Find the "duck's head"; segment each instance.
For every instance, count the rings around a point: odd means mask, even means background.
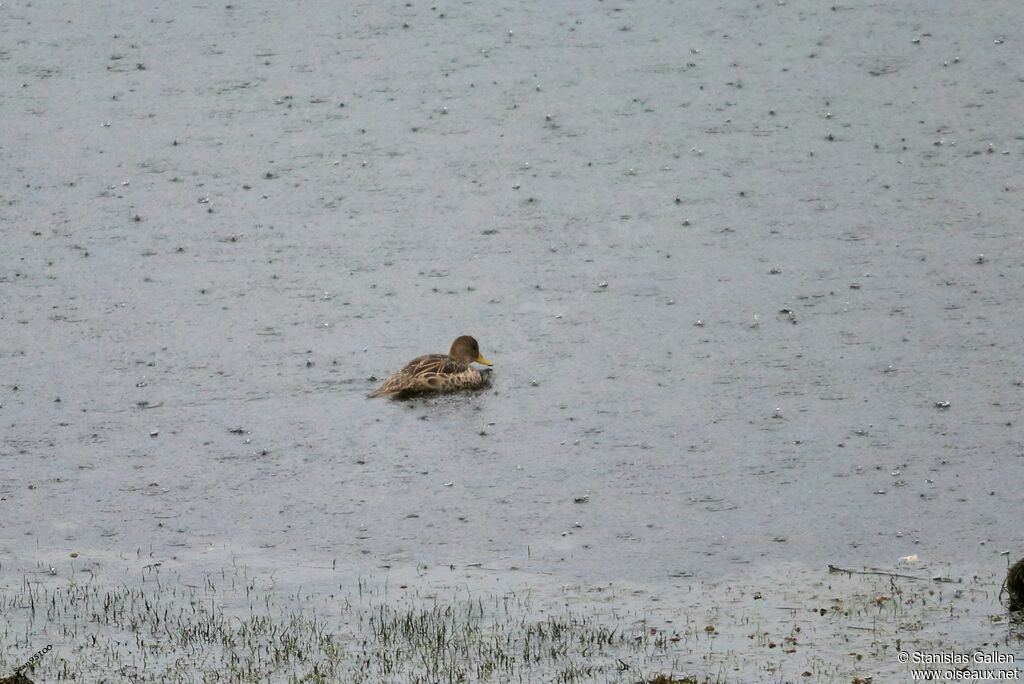
[[[488,366],[493,366],[492,362],[481,354],[479,348],[477,341],[471,336],[459,336],[452,344],[449,352],[449,356],[465,363],[476,362]]]

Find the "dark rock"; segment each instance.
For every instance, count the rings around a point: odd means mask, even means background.
[[[0,684],[34,684],[31,680],[21,673],[17,673],[12,676],[0,679]]]
[[[1011,611],[1024,611],[1024,557],[1009,568],[1004,585],[1009,597],[1008,605]]]

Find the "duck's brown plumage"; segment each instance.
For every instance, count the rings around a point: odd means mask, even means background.
[[[461,336],[453,342],[448,354],[434,354],[417,357],[400,370],[391,375],[381,386],[367,396],[371,397],[388,396],[399,398],[425,393],[443,393],[477,389],[487,385],[486,377],[470,365],[475,362],[490,366],[491,362],[480,353],[477,341],[472,336]]]

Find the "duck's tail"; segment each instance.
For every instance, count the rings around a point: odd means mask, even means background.
[[[394,387],[389,385],[390,384],[386,382],[367,394],[366,398],[375,398],[383,396],[388,396],[394,394],[396,391]]]

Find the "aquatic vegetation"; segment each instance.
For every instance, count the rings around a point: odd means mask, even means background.
[[[100,673],[125,681],[287,682],[461,682],[497,680],[510,676],[565,682],[582,682],[633,667],[672,644],[657,631],[642,625],[629,629],[606,625],[593,616],[568,611],[541,619],[529,616],[524,598],[514,595],[484,598],[418,599],[393,602],[380,601],[361,583],[358,590],[366,600],[305,595],[282,597],[257,592],[255,582],[242,583],[226,574],[224,585],[207,576],[203,586],[147,582],[135,587],[83,584],[49,587],[25,581],[15,593],[3,593],[0,611],[5,626],[0,632],[0,672],[14,666],[3,658],[44,637],[60,644],[53,655],[38,665],[49,681],[64,681]]]
[[[1014,652],[1023,637],[1005,614],[995,614],[998,579],[915,576],[872,569],[858,570],[835,568],[820,574],[776,574],[757,583],[681,584],[675,594],[654,594],[638,587],[606,585],[542,587],[535,576],[522,588],[482,592],[478,579],[461,573],[455,585],[358,580],[326,590],[307,590],[236,567],[197,578],[148,571],[141,582],[70,582],[48,575],[0,591],[0,673],[9,674],[47,643],[55,647],[25,672],[35,681],[235,682],[413,682],[417,683],[537,681],[681,684],[762,681],[795,681],[812,676],[823,682],[844,682],[885,673],[895,676],[907,671],[895,655],[906,650],[929,652],[984,640],[999,652]],[[965,641],[949,642],[949,627],[974,626]]]

